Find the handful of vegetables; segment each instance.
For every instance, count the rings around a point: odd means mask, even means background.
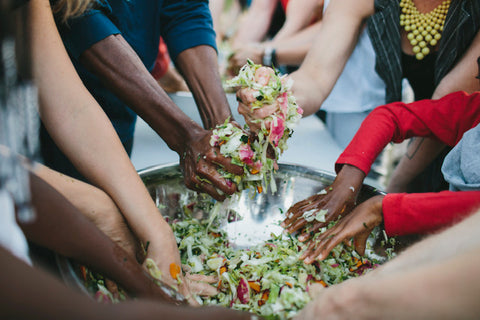
[[[273,177],[274,171],[278,169],[277,162],[278,158],[287,148],[287,140],[293,134],[293,130],[302,115],[303,110],[297,106],[296,101],[291,92],[292,82],[285,76],[280,76],[275,70],[258,65],[249,60],[242,68],[238,75],[226,83],[227,86],[247,89],[254,101],[248,105],[253,110],[265,108],[269,110],[267,117],[249,121],[255,124],[257,130],[252,131],[247,123],[244,128],[240,128],[227,121],[222,125],[217,126],[213,132],[210,142],[211,146],[219,146],[221,154],[232,159],[233,163],[244,167],[244,173],[241,177],[223,171],[224,176],[236,183],[240,191],[249,188],[255,188],[259,193],[270,185],[273,194],[277,189]]]

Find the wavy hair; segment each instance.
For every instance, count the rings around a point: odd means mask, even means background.
[[[61,20],[63,22],[70,18],[78,16],[85,12],[89,8],[91,7],[95,0],[56,0],[52,5],[52,9],[55,15],[57,15]]]

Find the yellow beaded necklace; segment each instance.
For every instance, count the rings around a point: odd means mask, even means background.
[[[415,6],[412,0],[401,0],[400,5],[402,11],[400,15],[400,25],[404,28],[407,33],[407,37],[413,47],[413,52],[415,53],[416,59],[421,60],[430,53],[431,49],[429,47],[435,47],[440,39],[446,17],[451,1],[447,0],[443,2],[433,10],[427,13],[420,13]]]

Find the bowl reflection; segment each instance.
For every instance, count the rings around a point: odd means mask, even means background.
[[[231,244],[240,248],[245,248],[266,241],[271,237],[271,233],[278,235],[283,230],[278,223],[284,219],[284,214],[291,205],[321,191],[333,182],[335,175],[324,171],[291,164],[279,164],[279,169],[275,176],[277,191],[273,194],[267,190],[261,194],[250,190],[246,190],[222,203],[220,216],[225,218],[221,222],[222,228],[227,234]],[[183,178],[178,164],[166,164],[152,167],[138,171],[151,195],[164,216],[173,219],[184,219],[186,214],[199,219],[205,219],[209,217],[209,212],[204,208],[210,208],[215,200],[206,195],[199,194],[186,188],[183,182]],[[382,194],[382,192],[368,185],[363,185],[359,198],[359,203],[375,195]]]

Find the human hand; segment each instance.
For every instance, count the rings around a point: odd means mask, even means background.
[[[239,71],[242,66],[247,62],[247,58],[257,64],[262,64],[263,54],[264,50],[263,46],[259,43],[250,43],[234,50],[233,54],[229,57],[227,71],[230,76],[235,76]]]
[[[331,186],[327,187],[320,192],[306,199],[295,204],[289,208],[286,214],[286,218],[281,225],[285,228],[287,232],[292,233],[300,230],[301,234],[297,238],[303,242],[311,238],[311,236],[321,228],[327,226],[330,222],[335,220],[338,216],[348,214],[356,204],[356,200],[361,188],[365,174],[359,169],[353,166],[348,165],[344,165],[335,179]],[[324,219],[319,217],[324,215]],[[318,215],[317,219],[314,218]]]
[[[263,100],[263,96],[259,89],[257,89],[246,87],[238,90],[236,96],[239,103],[238,111],[245,119],[252,133],[258,133],[261,129],[261,123],[270,116],[281,111],[281,106],[278,100],[272,101],[269,104],[265,103],[259,108],[254,106],[254,103]],[[255,83],[261,86],[265,86],[269,83],[270,79],[275,73],[274,69],[267,67],[260,67],[255,72]],[[266,130],[270,130],[270,122],[267,120],[265,123]],[[286,78],[281,81],[287,81]]]
[[[317,292],[316,296],[312,296],[312,300],[292,319],[297,320],[333,319],[349,319],[361,317],[360,314],[368,304],[361,305],[364,293],[361,286],[362,282],[357,280],[361,278],[353,278],[336,285],[331,286]]]
[[[201,296],[213,296],[218,294],[218,290],[211,284],[218,283],[219,279],[216,277],[197,274],[191,274],[187,272],[185,275],[185,278],[192,293]]]
[[[230,180],[223,177],[218,171],[219,168],[236,175],[243,175],[243,167],[232,164],[230,159],[223,156],[218,147],[210,145],[210,139],[212,134],[212,130],[204,130],[202,133],[194,137],[186,147],[184,154],[181,158],[180,164],[183,169],[185,185],[190,189],[208,194],[218,201],[223,201],[226,197],[226,195],[230,195],[237,191],[236,185]]]
[[[311,240],[308,245],[306,250],[302,254],[300,258],[307,264],[311,263],[316,259],[322,260],[326,258],[332,249],[341,242],[353,238],[355,250],[362,256],[365,252],[366,242],[374,227],[378,226],[383,221],[382,208],[383,195],[378,195],[367,200],[358,206],[348,215],[342,218],[337,224]]]

